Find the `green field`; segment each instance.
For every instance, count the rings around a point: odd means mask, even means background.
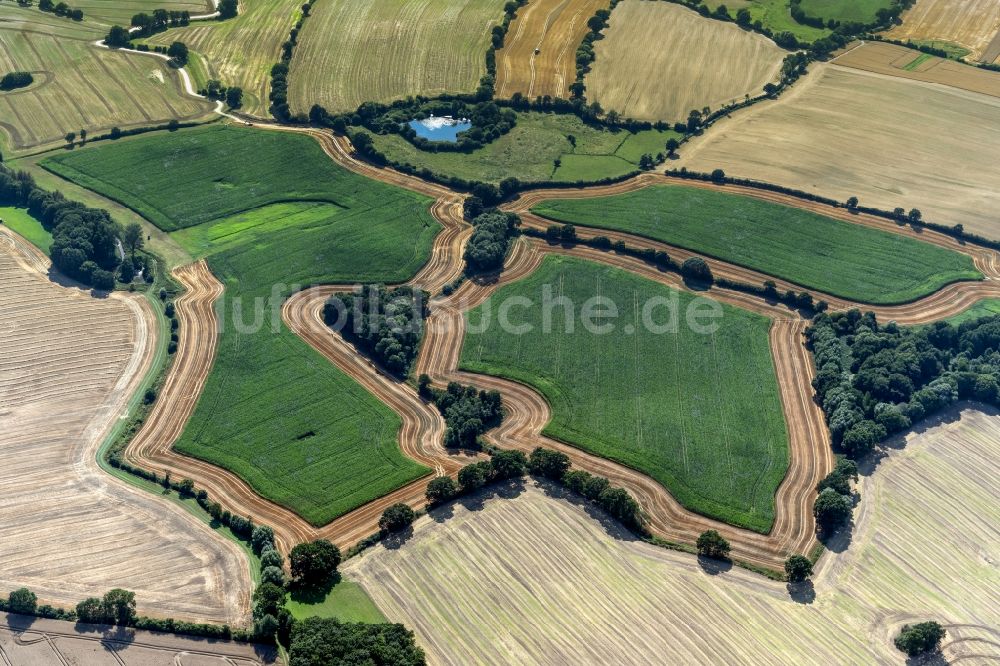
[[[264,131],[232,126],[212,126],[173,133],[162,133],[59,155],[43,160],[42,165],[55,173],[134,209],[162,229],[175,230],[196,225],[269,204],[287,201],[322,201],[347,210],[369,204],[370,182],[335,165],[310,136]]]
[[[875,21],[877,10],[891,7],[891,0],[801,0],[800,6],[807,16],[821,19],[825,21],[832,20],[843,22],[856,22],[866,24]]]
[[[917,69],[921,64],[935,56],[925,53],[921,53],[910,62],[903,67],[904,70],[909,71],[913,71]]]
[[[207,0],[117,0],[113,2],[106,0],[75,0],[70,6],[83,10],[85,17],[85,21],[103,23],[109,26],[114,25],[128,26],[133,15],[143,12],[150,14],[156,9],[163,9],[181,11],[187,11],[193,16],[207,14],[213,11],[211,3]]]
[[[944,50],[949,58],[960,60],[972,52],[968,49],[952,42],[935,40],[910,40],[915,46],[924,46]]]
[[[439,227],[426,210],[429,202],[421,197],[352,175],[366,187],[369,201],[347,209],[316,203],[300,215],[281,215],[289,204],[277,204],[213,223],[211,229],[244,227],[236,236],[223,236],[207,250],[210,269],[227,287],[218,311],[223,327],[217,358],[197,407],[176,449],[235,471],[264,496],[290,508],[319,526],[428,472],[402,455],[398,448],[399,417],[286,328],[280,319],[280,306],[297,285],[385,281],[405,281],[425,263]],[[194,254],[204,254],[207,246],[180,240]],[[262,327],[253,328],[255,303],[261,303]]]
[[[86,20],[80,23],[29,7],[23,8],[11,2],[2,2],[0,11],[0,74],[18,70],[34,72],[35,82],[30,88],[0,93],[0,129],[3,133],[4,154],[62,146],[69,131],[78,134],[85,129],[92,138],[115,127],[125,128],[161,124],[173,119],[194,121],[207,118],[212,108],[210,103],[183,95],[177,73],[162,60],[149,56],[122,53],[96,47],[92,42],[104,36],[107,30]]]
[[[311,16],[306,22],[299,37],[289,76],[289,101],[294,113],[308,113],[313,104],[319,104],[331,111],[352,111],[365,101],[389,102],[414,95],[434,96],[444,93],[470,93],[475,91],[481,77],[486,74],[485,56],[489,46],[492,28],[503,20],[504,0],[367,0],[322,0],[314,4]]]
[[[764,27],[768,28],[775,33],[790,32],[800,41],[811,42],[817,39],[825,37],[831,34],[830,30],[816,28],[798,23],[791,17],[789,0],[751,0],[749,6],[752,22],[760,21]],[[735,15],[735,11],[731,13]]]
[[[211,127],[135,138],[71,155],[103,169],[96,189],[108,195],[128,199],[154,219],[185,228],[173,237],[191,256],[204,257],[227,290],[217,306],[222,329],[216,360],[194,413],[176,447],[179,451],[218,464],[241,476],[261,494],[295,511],[319,526],[428,472],[407,458],[398,450],[399,417],[282,325],[279,306],[299,287],[317,283],[392,282],[408,280],[426,261],[439,226],[430,215],[427,198],[353,174],[333,164],[314,140],[301,135],[240,128]],[[296,197],[314,197],[312,201],[287,201]]]
[[[54,238],[41,224],[38,220],[28,214],[26,210],[9,207],[0,207],[0,221],[5,225],[29,241],[48,255]]]
[[[740,265],[826,293],[864,303],[885,304],[908,302],[929,294],[954,281],[982,279],[968,256],[899,235],[748,197],[678,185],[664,185],[609,197],[547,201],[532,210],[537,213],[558,221],[637,234]]]
[[[312,594],[293,591],[285,606],[298,621],[309,617],[332,617],[344,622],[383,623],[388,621],[361,586],[352,581],[341,580],[324,595],[318,597]]]
[[[625,130],[612,132],[586,125],[576,115],[530,112],[520,112],[516,125],[510,132],[491,143],[471,153],[422,151],[399,135],[374,135],[375,147],[392,160],[410,164],[418,168],[427,168],[440,174],[473,180],[497,183],[508,177],[516,177],[525,182],[595,180],[624,175],[638,170],[638,163],[644,152],[653,155],[664,152],[667,139],[681,137],[673,131],[647,130],[634,134]],[[575,137],[576,147],[569,141],[568,136]],[[561,160],[560,167],[554,166],[557,159]]]
[[[685,323],[688,305],[696,298],[608,266],[564,257],[547,257],[534,275],[501,289],[491,302],[502,303],[510,296],[527,297],[534,305],[513,309],[510,324],[531,323],[534,331],[519,336],[494,323],[481,333],[469,331],[461,355],[461,369],[509,378],[533,386],[545,396],[553,411],[544,433],[651,475],[688,509],[766,533],[774,519],[774,494],[786,471],[788,459],[786,430],[768,341],[769,319],[724,305],[715,334],[697,333]],[[680,325],[675,333],[655,333],[640,323],[640,311],[652,297],[677,298]],[[609,299],[618,307],[619,318],[596,321],[613,324],[614,330],[604,334],[586,332],[580,314],[585,300],[598,295]],[[544,332],[542,302],[545,285],[551,285],[552,297],[567,296],[578,308],[573,331],[567,331],[563,307],[554,308],[550,332]],[[482,325],[486,304],[469,313],[470,328]],[[654,322],[665,323],[668,310],[657,308]]]
[[[958,325],[964,322],[1000,314],[1000,299],[984,299],[977,302],[967,309],[955,315],[944,320],[954,325]]]

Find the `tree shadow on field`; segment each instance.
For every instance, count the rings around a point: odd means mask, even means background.
[[[413,535],[414,533],[412,525],[408,525],[405,529],[387,534],[382,540],[382,545],[389,550],[397,550],[403,546]]]
[[[812,604],[816,597],[815,589],[812,581],[807,580],[801,582],[793,583],[791,582],[787,583],[786,588],[791,599],[797,603],[804,604]]]
[[[471,494],[458,498],[457,502],[469,511],[479,511],[484,508],[486,500],[493,498],[506,499],[513,499],[521,495],[525,489],[525,482],[523,478],[517,478],[491,484]]]
[[[566,501],[576,506],[583,508],[589,517],[598,522],[608,535],[619,541],[637,541],[641,539],[601,508],[585,497],[561,485],[539,477],[535,477],[536,483],[546,496],[555,499]]]
[[[817,535],[818,539],[827,550],[836,553],[843,553],[848,549],[852,541],[854,525],[853,516],[848,522],[833,532],[828,534],[820,530]],[[851,496],[856,505],[858,501],[858,496],[856,493]]]
[[[697,560],[699,565],[705,573],[713,576],[728,572],[733,568],[733,563],[729,560],[723,560],[707,557],[703,555],[698,555]]]
[[[427,515],[437,523],[443,523],[454,517],[454,502],[449,502],[427,510]]]
[[[37,618],[34,616],[24,615],[9,613],[6,617],[6,624],[12,631],[19,632],[29,631],[31,627],[35,622]]]
[[[291,600],[300,603],[310,605],[321,603],[335,586],[341,582],[342,578],[340,572],[335,572],[323,583],[309,586],[307,585],[293,585],[289,587]]]
[[[907,658],[906,662],[906,666],[948,666],[949,663],[943,654],[939,649],[930,653]]]

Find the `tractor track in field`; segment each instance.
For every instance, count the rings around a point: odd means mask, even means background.
[[[775,523],[768,535],[733,527],[684,509],[659,483],[642,473],[539,434],[552,417],[547,402],[536,390],[512,381],[457,370],[464,334],[464,313],[490,297],[498,288],[531,274],[548,254],[570,255],[620,268],[677,289],[689,289],[676,273],[665,272],[635,258],[582,246],[563,247],[524,237],[517,241],[499,278],[488,284],[467,280],[449,296],[434,297],[414,374],[427,373],[438,386],[453,380],[501,392],[506,410],[505,422],[485,436],[498,446],[526,451],[541,445],[565,452],[575,467],[598,474],[627,489],[647,513],[652,534],[670,541],[691,544],[705,529],[716,529],[731,542],[734,559],[778,571],[790,553],[808,553],[817,542],[811,507],[817,481],[833,467],[833,455],[823,414],[813,400],[811,381],[814,370],[802,336],[809,322],[790,309],[749,294],[714,287],[703,293],[723,302],[771,317],[770,343],[789,439],[789,467],[776,495]],[[272,526],[283,551],[303,540],[326,538],[345,548],[376,532],[381,511],[397,501],[421,507],[429,475],[318,528],[291,511],[259,496],[249,485],[230,472],[171,450],[196,403],[213,361],[218,339],[214,302],[223,289],[202,261],[174,271],[187,291],[176,303],[181,335],[173,369],[147,422],[125,451],[133,464],[191,479],[228,509]],[[987,279],[954,283],[925,298],[898,306],[867,306],[810,290],[750,269],[705,257],[716,276],[758,284],[773,279],[781,290],[809,291],[836,310],[858,307],[911,326],[954,315],[983,297],[1000,297],[1000,258],[997,253],[929,230],[916,231],[876,217],[752,188],[680,180],[657,174],[644,174],[617,184],[579,189],[534,190],[503,207],[520,214],[525,227],[543,228],[552,223],[529,212],[530,207],[546,199],[605,196],[633,191],[656,183],[669,183],[737,193],[916,238],[969,255]],[[296,334],[394,410],[404,421],[398,438],[403,453],[440,474],[452,474],[475,458],[448,452],[443,445],[444,422],[434,407],[421,400],[412,386],[387,376],[323,323],[322,306],[330,296],[347,288],[344,284],[312,287],[290,297],[281,308],[284,322]],[[436,238],[429,261],[408,283],[436,294],[463,272],[462,249],[472,230],[462,217],[462,194],[391,169],[374,166],[356,158],[348,140],[317,129],[254,122],[264,129],[305,133],[314,137],[331,159],[353,172],[435,198],[431,211],[443,228]],[[577,227],[579,237],[603,235],[639,248],[663,249],[676,261],[700,254],[631,234]]]

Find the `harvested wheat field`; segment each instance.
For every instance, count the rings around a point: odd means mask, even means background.
[[[269,117],[270,69],[280,58],[282,45],[288,38],[289,32],[301,14],[301,0],[254,0],[240,3],[240,12],[237,17],[223,21],[210,21],[195,23],[187,27],[173,29],[157,34],[146,40],[151,45],[169,46],[173,41],[182,41],[193,51],[203,56],[210,77],[220,80],[224,85],[242,87],[244,94],[242,112],[258,116]]]
[[[36,10],[3,3],[0,7],[0,73],[22,70],[32,72],[36,82],[29,87],[0,93],[0,128],[6,133],[10,148],[15,151],[62,144],[68,131],[79,134],[83,128],[93,137],[116,126],[123,128],[161,124],[171,119],[192,120],[207,116],[212,107],[209,103],[183,95],[178,75],[159,59],[111,51],[94,46],[92,41],[103,37],[102,31]]]
[[[939,84],[1000,98],[1000,73],[982,69],[926,54],[916,50],[883,42],[868,42],[856,48],[850,49],[833,60],[838,65],[903,78]]]
[[[560,497],[560,489],[530,483],[522,490],[504,490],[515,499],[471,499],[419,520],[406,544],[393,550],[380,546],[342,566],[346,576],[360,581],[387,617],[413,627],[432,664],[504,663],[577,664],[636,663],[902,664],[903,659],[890,642],[902,623],[933,617],[947,628],[944,657],[973,664],[1000,659],[1000,573],[994,564],[1000,556],[999,511],[996,501],[1000,471],[1000,417],[966,409],[959,420],[932,427],[907,443],[905,450],[891,450],[872,475],[863,479],[853,542],[822,558],[814,586],[794,589],[741,569],[720,570],[689,555],[637,542],[590,508]]]
[[[889,38],[919,42],[940,41],[958,45],[969,50],[967,59],[993,63],[1000,54],[1000,5],[994,0],[917,0],[916,4],[902,16],[902,24],[894,27],[884,34]]]
[[[785,52],[770,40],[756,33],[744,31],[734,24],[704,18],[697,13],[674,3],[639,0],[623,0],[613,11],[604,38],[595,43],[596,54],[592,70],[585,78],[588,98],[601,104],[604,109],[617,111],[627,117],[646,120],[684,121],[692,109],[715,108],[761,93],[765,83],[776,81]]]
[[[1000,204],[994,156],[1000,148],[1000,99],[970,92],[822,63],[777,101],[758,104],[723,121],[685,146],[680,159],[671,165],[705,172],[722,167],[727,175],[767,181],[843,200],[856,195],[862,204],[890,210],[896,207],[918,208],[926,220],[948,225],[962,223],[967,231],[1000,239],[1000,222],[994,214]]]
[[[569,97],[569,87],[576,79],[576,51],[588,31],[587,21],[600,9],[608,9],[611,0],[586,0],[575,2],[568,0],[532,0],[518,10],[515,20],[510,24],[503,48],[496,52],[497,73],[496,78],[496,93],[498,97],[509,97],[518,92],[531,99],[538,96]]]
[[[353,110],[366,101],[388,102],[411,95],[432,95],[474,92],[482,76],[486,74],[485,55],[489,46],[492,28],[503,19],[503,0],[413,0],[405,3],[394,0],[323,0],[316,4],[299,37],[290,73],[289,100],[294,113],[307,113],[314,103],[333,111]]]
[[[97,467],[97,450],[150,365],[155,345],[155,323],[149,306],[140,297],[92,297],[88,291],[60,286],[48,278],[48,259],[0,226],[0,312],[4,312],[0,332],[0,433],[0,486],[5,494],[0,511],[0,592],[26,585],[44,602],[68,606],[118,586],[135,591],[140,613],[240,625],[249,606],[250,575],[247,561],[235,543],[224,540],[180,508],[119,482]]]

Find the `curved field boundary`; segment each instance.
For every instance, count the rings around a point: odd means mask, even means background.
[[[548,253],[566,254],[619,267],[677,289],[687,289],[677,274],[665,273],[637,259],[583,247],[553,247],[535,239],[518,241],[499,280],[486,286],[467,281],[450,296],[433,299],[416,372],[428,374],[438,383],[454,380],[501,391],[509,416],[488,438],[499,445],[528,451],[541,444],[566,452],[576,467],[600,474],[631,491],[649,516],[652,533],[667,540],[691,543],[704,529],[717,529],[731,541],[736,559],[777,570],[790,552],[807,553],[816,543],[811,505],[816,482],[832,468],[833,458],[824,417],[811,398],[812,361],[801,337],[809,322],[787,309],[742,292],[713,288],[710,295],[720,300],[773,318],[770,339],[790,441],[788,472],[776,495],[776,521],[768,535],[732,527],[684,510],[662,486],[643,474],[539,434],[551,416],[544,398],[526,386],[497,378],[456,371],[465,328],[463,312],[481,303],[498,288],[531,273]],[[220,287],[202,263],[177,270],[177,277],[193,292],[177,302],[182,334],[173,375],[192,367],[178,381],[169,381],[158,401],[169,422],[162,427],[151,419],[126,451],[131,461],[153,469],[170,469],[207,489],[217,501],[275,527],[278,543],[285,549],[302,540],[325,537],[346,548],[375,531],[382,509],[398,501],[422,506],[427,479],[419,480],[317,529],[290,511],[261,498],[249,486],[225,470],[172,452],[170,446],[185,424],[184,400],[194,403],[215,354],[215,315],[211,305]],[[435,411],[419,399],[411,387],[387,377],[323,324],[322,312],[325,300],[345,287],[332,285],[310,288],[291,297],[282,308],[283,321],[304,340],[399,413],[405,424],[399,436],[403,452],[444,474],[452,474],[472,458],[448,453],[441,444],[442,421]],[[1000,297],[1000,261],[996,252],[963,244],[946,235],[926,230],[916,232],[874,216],[852,213],[789,196],[738,186],[685,181],[685,185],[723,189],[922,239],[970,255],[987,281],[955,283],[924,299],[900,306],[869,307],[817,293],[836,309],[863,307],[902,324],[924,323],[955,314],[980,298]],[[357,173],[437,198],[431,211],[445,229],[437,236],[429,263],[409,282],[435,293],[463,272],[462,248],[472,229],[461,217],[462,194],[389,169],[378,168],[355,158],[348,140],[317,129],[259,123],[265,129],[302,132],[314,136],[331,159]],[[526,226],[548,225],[527,210],[542,199],[609,195],[676,180],[654,174],[645,174],[615,185],[572,190],[536,190],[506,206],[522,214]],[[677,260],[694,253],[636,236],[593,230],[579,230],[580,235],[600,233],[636,246],[665,249]],[[760,284],[771,276],[709,258],[716,275]],[[185,354],[198,357],[181,364]],[[801,288],[781,282],[779,288]]]

